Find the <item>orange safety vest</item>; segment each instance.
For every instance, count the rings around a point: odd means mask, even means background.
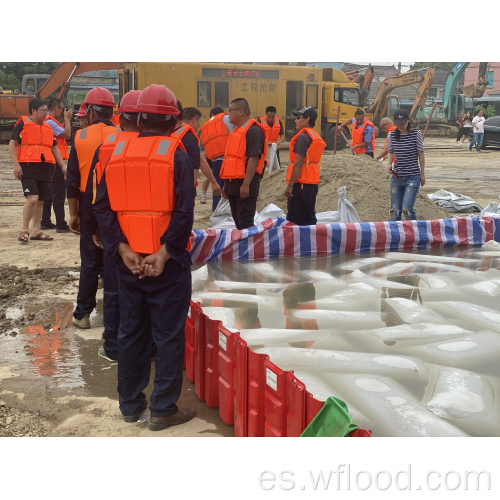
[[[184,136],[190,131],[197,141],[198,145],[200,144],[200,140],[194,129],[194,128],[189,125],[185,124],[182,124],[172,135],[181,141]],[[195,186],[196,188],[199,184],[198,179],[197,178],[195,182]]]
[[[168,228],[172,213],[175,208],[174,155],[177,148],[185,149],[177,138],[162,136],[150,136],[148,137],[134,138],[118,143],[106,167],[107,186],[111,209],[117,213],[118,221],[131,249],[140,254],[154,254],[161,248],[160,239]]]
[[[260,118],[260,124],[264,127],[266,135],[266,139],[268,143],[274,143],[278,141],[280,133],[280,126],[279,119],[275,116],[273,127],[269,126],[266,115]]]
[[[201,140],[205,149],[205,153],[208,159],[212,160],[213,159],[224,155],[229,137],[229,133],[227,125],[223,121],[223,117],[227,115],[224,113],[219,113],[208,120],[201,128]]]
[[[367,125],[373,126],[373,133],[371,141],[372,151],[373,153],[375,150],[375,128],[372,122],[365,117],[364,122],[362,126],[356,129],[356,124],[357,123],[353,122],[352,131],[352,140],[351,144],[353,147],[358,144],[364,142],[363,134],[365,129]],[[358,154],[366,153],[366,147],[355,148],[355,153]]]
[[[295,183],[308,184],[319,184],[320,177],[319,172],[321,157],[326,144],[319,134],[313,128],[304,128],[293,137],[289,146],[289,162],[286,181],[287,185],[292,175],[293,165],[296,158],[296,154],[293,150],[296,141],[301,133],[307,133],[313,141],[307,150],[307,155],[304,159],[301,171]]]
[[[119,127],[111,126],[101,122],[88,126],[87,128],[78,130],[75,136],[74,146],[76,149],[80,172],[80,191],[85,192],[87,182],[90,169],[95,152],[98,146],[103,142],[105,137],[109,135],[120,131]]]
[[[116,133],[108,135],[100,146],[99,153],[99,158],[95,166],[93,174],[93,203],[95,202],[96,190],[101,178],[106,165],[112,154],[117,144],[137,136],[139,132],[129,132],[124,131]]]
[[[46,163],[56,163],[52,150],[54,138],[53,131],[49,124],[44,121],[39,125],[35,124],[28,116],[23,116],[17,120],[16,125],[22,120],[24,124],[23,129],[20,134],[20,142],[18,143],[17,156],[19,162],[42,163],[42,154]]]
[[[66,139],[63,138],[59,136],[55,137],[57,144],[57,146],[61,153],[62,159],[64,160],[68,160],[69,156],[69,150]],[[46,119],[46,121],[51,120],[53,121],[60,126],[64,128],[62,124],[54,118],[52,116],[48,115]]]
[[[387,146],[387,142],[389,138],[389,133],[390,135],[391,131],[395,130],[397,128],[394,124],[387,132],[387,136],[385,141],[384,144],[384,150]]]
[[[235,129],[229,136],[224,158],[219,176],[222,179],[244,179],[246,171],[246,133],[250,127],[254,124],[260,127],[264,136],[264,150],[260,157],[257,167],[256,173],[261,174],[264,168],[265,159],[267,155],[268,145],[265,139],[265,131],[262,125],[254,119],[249,119],[244,125]]]

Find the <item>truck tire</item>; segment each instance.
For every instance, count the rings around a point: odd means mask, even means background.
[[[335,126],[331,126],[327,129],[326,138],[326,148],[330,150],[334,150],[335,144]],[[347,144],[344,138],[340,132],[338,132],[337,137],[337,150],[341,150],[345,148]],[[349,141],[349,131],[346,129],[343,130],[345,136]]]

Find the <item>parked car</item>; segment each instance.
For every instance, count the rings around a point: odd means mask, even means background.
[[[495,147],[500,147],[500,116],[494,116],[487,119],[484,124],[484,136],[482,145],[482,149],[486,149],[486,147],[494,146]]]

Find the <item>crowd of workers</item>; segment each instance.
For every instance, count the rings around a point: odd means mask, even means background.
[[[72,111],[65,111],[62,101],[33,99],[29,104],[30,115],[20,118],[14,129],[9,146],[15,178],[20,179],[25,197],[22,229],[18,240],[25,244],[30,240],[53,241],[42,229],[79,234],[81,265],[78,295],[72,321],[77,328],[90,328],[90,314],[95,307],[99,276],[104,284],[103,313],[104,323],[103,344],[97,353],[104,359],[118,362],[118,382],[119,406],[125,422],[136,422],[148,406],[144,391],[150,380],[151,359],[155,361],[154,387],[149,401],[149,429],[158,430],[189,421],[196,415],[193,409],[176,407],[181,392],[184,355],[184,325],[191,297],[190,244],[199,169],[208,180],[202,185],[201,203],[205,202],[208,185],[212,187],[214,211],[221,196],[228,200],[236,228],[240,230],[253,226],[260,184],[268,158],[268,146],[284,141],[284,128],[272,105],[259,120],[253,120],[247,99],[237,98],[230,102],[228,113],[219,107],[212,108],[208,122],[201,126],[202,113],[195,107],[184,108],[167,86],[153,84],[141,91],[133,90],[124,95],[118,108],[119,126],[113,120],[114,98],[109,90],[97,87],[89,91],[77,115],[81,126],[75,135],[70,153],[67,142],[71,135]],[[300,225],[316,225],[315,206],[320,178],[320,164],[325,142],[314,128],[319,115],[313,107],[307,106],[294,113],[297,132],[289,144],[289,162],[284,193],[287,199],[287,220]],[[416,218],[413,206],[416,186],[425,182],[423,151],[420,132],[411,130],[406,112],[398,110],[394,122],[385,117],[380,126],[388,135],[380,161],[388,154],[393,196],[391,219]],[[351,153],[374,156],[375,127],[359,109],[354,118],[342,124],[340,130],[352,124]],[[69,222],[65,222],[64,209],[65,196],[69,206]],[[55,216],[55,225],[50,220],[52,204]]]

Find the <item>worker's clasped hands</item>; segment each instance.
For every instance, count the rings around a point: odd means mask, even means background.
[[[164,269],[165,264],[170,257],[163,244],[158,252],[144,257],[134,251],[125,243],[120,243],[118,251],[124,263],[130,271],[141,279],[148,277],[157,277],[161,275]]]

